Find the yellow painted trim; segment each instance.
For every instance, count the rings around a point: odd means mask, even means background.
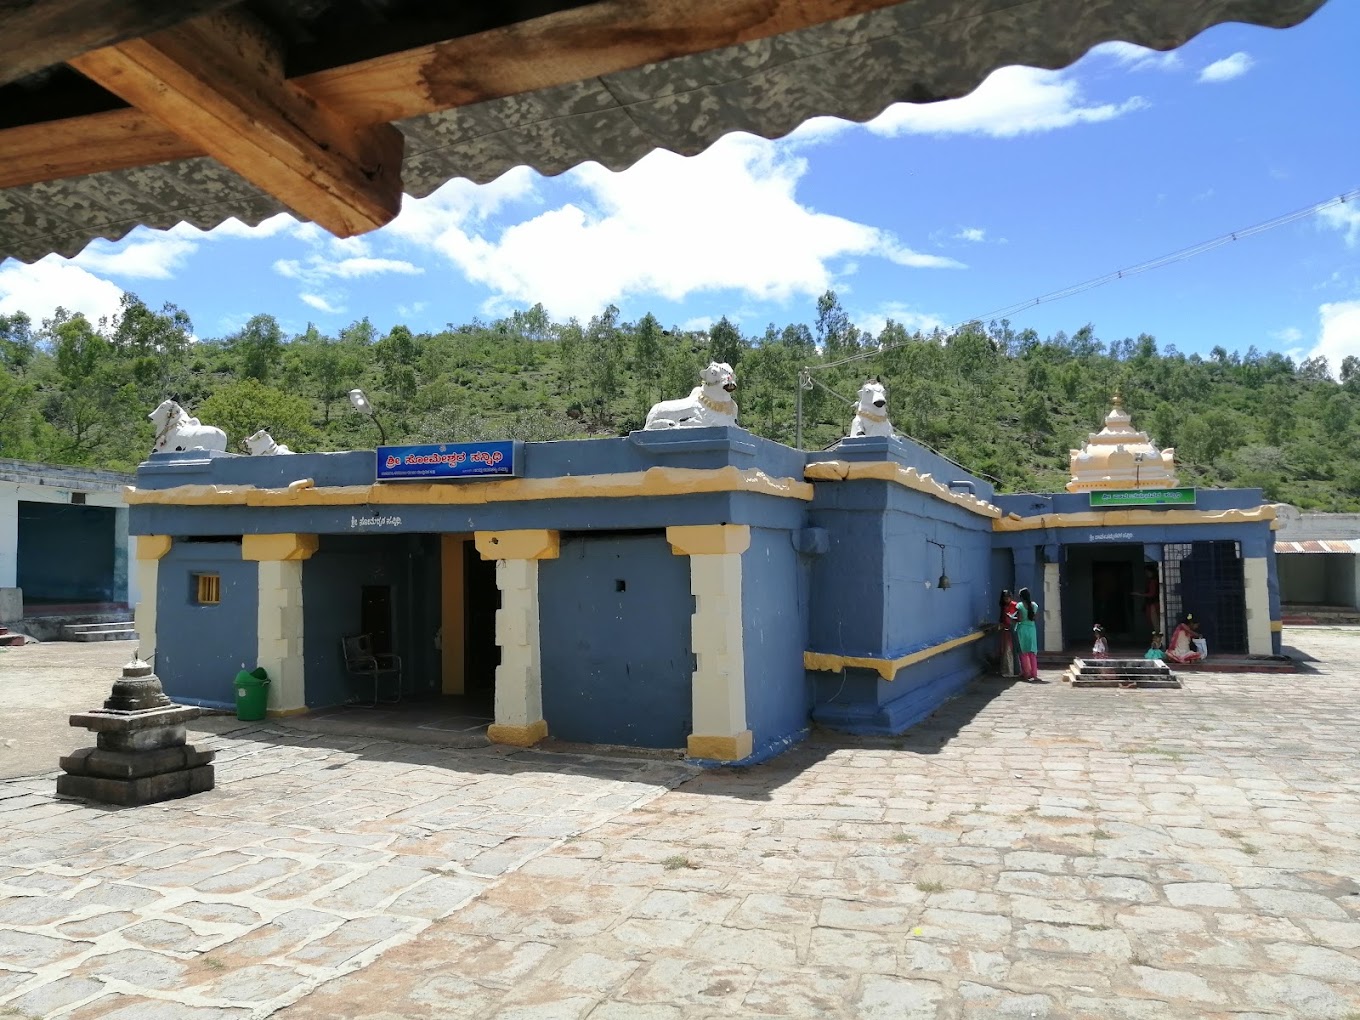
[[[267,710],[267,717],[272,718],[282,718],[293,717],[308,714],[310,709],[306,707],[300,707],[296,708],[279,710],[271,709]]]
[[[738,761],[750,756],[753,749],[753,735],[751,730],[745,730],[737,734],[730,736],[705,735],[691,734],[687,740],[687,757],[726,761]]]
[[[1070,527],[1086,528],[1170,524],[1204,524],[1249,523],[1275,520],[1274,506],[1264,505],[1251,510],[1234,509],[1213,511],[1207,510],[1179,510],[1155,511],[1139,509],[1070,512],[1024,517],[1013,515],[994,521],[993,530],[999,532],[1011,532]]]
[[[475,546],[482,558],[488,560],[537,560],[558,558],[560,549],[560,533],[554,530],[538,529],[523,529],[504,531],[480,531],[475,533]]]
[[[674,555],[709,555],[740,554],[750,547],[750,527],[746,525],[725,525],[671,526],[665,530]]]
[[[997,507],[968,493],[951,490],[948,486],[933,479],[932,475],[919,473],[915,468],[889,461],[869,462],[851,462],[834,460],[809,464],[805,469],[805,477],[814,481],[848,481],[868,479],[888,481],[957,505],[968,511],[994,519],[1002,516],[1002,511]]]
[[[136,539],[136,559],[153,561],[163,558],[171,548],[172,542],[171,536],[163,535],[138,535]]]
[[[464,693],[465,685],[465,560],[468,536],[459,534],[442,534],[441,539],[441,692],[446,695],[459,695]]]
[[[1271,620],[1270,627],[1271,631],[1275,633],[1281,633],[1283,630],[1283,624],[1282,620]]]
[[[942,643],[894,659],[854,656],[843,656],[832,653],[804,652],[804,667],[809,670],[838,672],[845,668],[851,667],[877,670],[884,680],[892,681],[899,670],[983,638],[986,632],[978,631]]]
[[[242,560],[259,561],[293,561],[309,559],[317,550],[319,543],[318,535],[313,534],[281,533],[277,534],[247,534],[242,537]]]
[[[159,490],[125,489],[125,501],[130,505],[352,506],[357,505],[471,505],[548,499],[653,497],[741,491],[810,501],[813,497],[813,485],[792,478],[773,478],[756,469],[743,470],[731,465],[715,469],[695,469],[656,467],[640,472],[455,483],[379,483],[351,486],[263,488],[247,485],[185,485]]]
[[[530,747],[546,737],[548,733],[546,721],[540,720],[524,726],[501,724],[493,724],[488,727],[487,734],[489,740],[494,743],[520,747]]]

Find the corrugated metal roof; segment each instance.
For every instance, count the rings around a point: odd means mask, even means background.
[[[1274,546],[1275,554],[1317,554],[1328,553],[1351,554],[1360,553],[1360,540],[1310,540],[1306,541],[1277,541]]]
[[[452,178],[484,183],[521,164],[551,176],[590,160],[620,171],[658,147],[689,156],[702,151],[724,134],[740,130],[768,138],[779,138],[814,116],[827,115],[863,122],[901,101],[929,101],[966,95],[998,67],[1020,64],[1048,68],[1067,67],[1100,42],[1119,40],[1162,49],[1176,47],[1210,26],[1231,20],[1279,28],[1296,24],[1321,7],[1323,0],[1130,0],[1115,4],[1075,0],[911,0],[886,9],[755,42],[399,122],[406,137],[405,192],[422,198]],[[32,261],[53,252],[73,256],[95,238],[118,239],[138,225],[164,229],[183,221],[208,230],[232,216],[251,225],[285,209],[279,202],[208,157],[0,190],[0,257]]]

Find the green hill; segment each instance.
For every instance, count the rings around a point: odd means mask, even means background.
[[[742,424],[756,434],[793,444],[799,368],[811,365],[815,385],[804,393],[804,446],[823,449],[847,432],[855,391],[866,376],[882,376],[896,429],[997,480],[1003,490],[1053,491],[1065,484],[1068,451],[1099,427],[1114,391],[1158,445],[1176,447],[1183,484],[1262,487],[1270,498],[1321,510],[1360,510],[1360,359],[1347,357],[1335,382],[1322,358],[1297,365],[1281,354],[1214,349],[1208,359],[1161,346],[1150,336],[1103,341],[1091,326],[1045,338],[1003,323],[972,323],[954,333],[912,334],[892,321],[875,337],[858,330],[829,291],[818,302],[813,323],[770,324],[761,335],[744,335],[725,318],[706,331],[667,329],[652,315],[624,323],[613,306],[587,322],[552,322],[540,305],[495,322],[473,321],[432,334],[415,334],[402,325],[381,336],[365,318],[331,338],[314,329],[287,338],[271,315],[257,315],[236,335],[194,342],[189,317],[171,304],[155,311],[129,295],[115,321],[96,324],[62,312],[37,327],[22,314],[0,317],[0,457],[131,470],[149,451],[154,433],[145,415],[168,395],[228,434],[233,448],[262,426],[297,451],[374,447],[379,439],[373,422],[350,411],[346,391],[359,386],[370,395],[390,442],[506,438],[545,440],[619,435],[640,426],[652,402],[688,393],[708,360],[728,361],[737,371]]]

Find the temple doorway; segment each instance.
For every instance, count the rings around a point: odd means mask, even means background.
[[[1078,649],[1091,646],[1093,626],[1099,624],[1104,628],[1111,648],[1145,648],[1150,635],[1141,595],[1145,588],[1145,550],[1142,544],[1119,544],[1067,547],[1063,570],[1062,598],[1063,638],[1066,646]]]
[[[442,692],[448,695],[463,695],[469,703],[490,712],[494,704],[495,673],[500,661],[500,650],[495,638],[495,615],[500,606],[500,593],[496,584],[495,561],[483,559],[477,551],[471,535],[447,534],[441,537],[441,624],[440,633]]]

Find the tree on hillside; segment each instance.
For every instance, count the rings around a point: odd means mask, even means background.
[[[664,333],[660,323],[651,312],[647,312],[633,328],[631,362],[635,383],[635,401],[637,409],[644,415],[651,405],[663,398],[660,392],[660,383],[663,369],[662,352]]]
[[[316,431],[312,425],[307,404],[297,397],[265,385],[254,379],[245,379],[222,386],[198,408],[197,415],[205,422],[221,428],[227,433],[229,450],[239,451],[242,440],[261,429],[267,429],[277,442],[288,445],[299,452],[309,449],[316,439]]]
[[[724,316],[709,329],[708,357],[710,361],[725,363],[736,369],[739,365],[743,356],[745,345],[742,335],[735,325]]]
[[[283,348],[283,332],[273,315],[262,314],[253,316],[242,330],[227,339],[228,348],[238,361],[240,373],[246,378],[264,382],[268,381],[278,368]]]

